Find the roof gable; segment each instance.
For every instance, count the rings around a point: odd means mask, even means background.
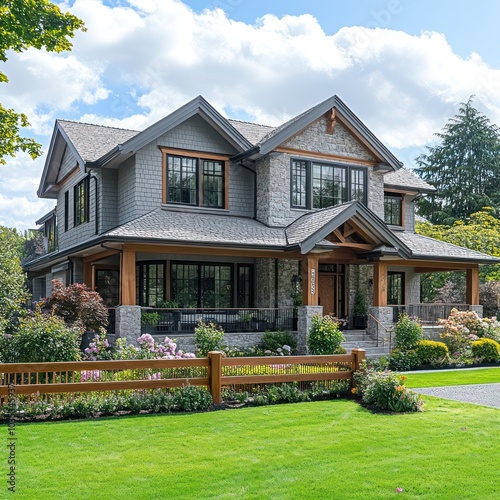
[[[269,153],[300,132],[327,113],[329,114],[333,126],[337,118],[349,130],[368,151],[376,157],[386,170],[396,170],[401,168],[402,164],[376,137],[346,105],[335,94],[321,103],[298,115],[270,132],[253,148],[232,158],[236,161],[248,158],[254,160]]]
[[[193,116],[198,115],[211,125],[215,129],[238,151],[243,151],[253,146],[232,124],[210,105],[201,95],[194,99],[164,118],[160,120],[124,143],[119,146],[119,152],[126,155],[133,153],[150,143]]]
[[[287,227],[286,232],[288,246],[298,246],[303,254],[307,253],[314,249],[316,245],[322,245],[325,239],[336,247],[347,246],[355,249],[368,251],[367,242],[373,247],[382,245],[394,248],[396,254],[408,259],[411,253],[409,248],[390,231],[386,224],[367,208],[356,200],[347,203],[305,214]],[[350,241],[354,235],[357,235],[358,241]],[[348,227],[344,227],[339,232],[339,228],[348,222]]]

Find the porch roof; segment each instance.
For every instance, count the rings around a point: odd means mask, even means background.
[[[500,258],[494,257],[484,253],[472,250],[425,236],[409,232],[403,231],[396,233],[398,239],[410,248],[411,252],[411,257],[414,259],[434,260],[460,262],[474,262],[478,264],[500,264]]]

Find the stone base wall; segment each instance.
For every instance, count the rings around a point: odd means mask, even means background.
[[[297,350],[298,354],[307,354],[308,350],[307,346],[308,334],[312,324],[312,318],[316,313],[323,317],[323,306],[302,306],[298,308],[297,337]]]
[[[372,338],[377,339],[378,345],[383,346],[388,342],[394,325],[393,320],[393,307],[373,307],[373,306],[369,308],[369,314],[368,319],[367,332]]]
[[[141,306],[119,306],[116,310],[115,334],[116,338],[123,337],[127,339],[127,343],[132,344],[137,346],[137,339],[141,334]]]

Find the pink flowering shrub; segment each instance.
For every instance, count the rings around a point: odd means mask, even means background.
[[[191,358],[196,356],[192,353],[187,353],[181,350],[177,350],[177,346],[176,342],[168,337],[165,337],[163,343],[157,343],[153,337],[149,334],[143,334],[138,339],[139,349],[137,355],[137,359],[168,359]]]
[[[83,382],[97,382],[101,380],[101,371],[99,370],[88,370],[80,372],[80,381]]]
[[[459,311],[453,308],[448,319],[440,319],[438,324],[443,327],[443,332],[439,335],[448,348],[451,354],[461,354],[466,351],[470,352],[471,344],[480,338],[489,338],[495,340],[500,340],[500,324],[496,318],[480,318],[475,311]]]

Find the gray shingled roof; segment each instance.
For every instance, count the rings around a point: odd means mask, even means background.
[[[293,245],[297,245],[312,235],[323,227],[335,217],[341,214],[345,210],[353,205],[354,202],[349,202],[321,210],[305,214],[289,225],[286,229],[286,233],[288,244]]]
[[[241,133],[250,143],[254,145],[258,143],[265,136],[275,129],[274,127],[266,125],[257,124],[253,123],[240,121],[236,120],[228,119],[229,123]]]
[[[460,261],[478,261],[478,263],[500,263],[500,259],[490,256],[486,254],[465,248],[441,241],[425,236],[414,233],[404,231],[402,232],[395,232],[396,237],[409,247],[411,250],[413,258]]]
[[[271,228],[253,219],[223,215],[182,212],[159,208],[106,233],[106,236],[134,239],[160,240],[165,243],[212,244],[229,246],[276,247],[283,249],[286,245],[285,228]]]
[[[336,246],[325,240],[321,230],[336,218],[341,217],[344,212],[355,209],[355,216],[368,223],[374,222],[370,218],[368,209],[364,207],[360,209],[357,202],[350,202],[341,205],[306,214],[285,228],[271,227],[253,219],[242,217],[236,217],[225,214],[212,214],[184,212],[165,208],[158,208],[136,219],[103,234],[102,238],[116,241],[131,240],[147,241],[151,243],[201,245],[235,247],[264,248],[284,251],[300,245],[302,249],[304,243],[311,247],[318,246]],[[411,259],[430,259],[444,261],[490,263],[500,263],[500,259],[478,252],[420,235],[404,231],[392,231],[386,227],[387,235],[384,229],[379,227],[377,233],[383,239],[387,239],[390,245],[387,250],[403,251]],[[376,226],[384,225],[382,221]]]
[[[419,191],[430,192],[437,191],[434,187],[418,177],[415,173],[405,168],[401,168],[393,172],[388,173],[384,175],[384,186],[400,187],[404,187]]]
[[[95,161],[118,145],[137,135],[138,131],[117,128],[91,124],[62,120],[58,120],[58,122],[84,161],[89,162]]]

